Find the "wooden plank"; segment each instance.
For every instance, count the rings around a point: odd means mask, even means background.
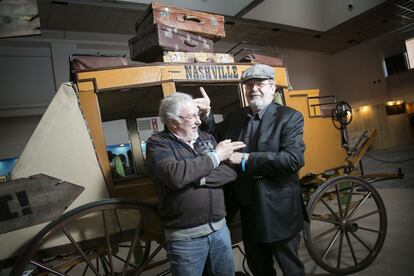
[[[39,174],[26,178],[21,178],[0,184],[0,234],[31,226],[53,220],[60,216],[66,209],[81,193],[86,188],[42,174]]]
[[[79,101],[82,112],[87,123],[88,129],[89,129],[98,159],[99,164],[101,168],[105,181],[108,191],[111,196],[113,188],[113,180],[111,174],[111,170],[105,142],[100,111],[98,102],[97,97],[93,90],[79,92]]]
[[[167,82],[163,82],[162,84],[162,88],[164,97],[174,94],[176,91],[175,83],[173,81],[169,81]],[[167,80],[171,79],[171,76],[170,71],[169,71],[166,69],[162,69],[161,72],[161,80]]]
[[[117,68],[96,70],[92,71],[85,71],[77,73],[78,87],[80,92],[94,90],[93,81],[95,81],[97,92],[105,90],[114,90],[131,87],[138,87],[151,86],[169,81],[180,82],[220,83],[235,83],[239,82],[243,72],[253,64],[245,63],[206,63],[166,64],[161,65],[157,64],[151,65],[140,65]],[[281,87],[288,87],[288,81],[286,68],[280,67],[274,67],[276,84]],[[166,79],[165,76],[161,77],[162,70],[168,71],[170,75],[170,79]]]

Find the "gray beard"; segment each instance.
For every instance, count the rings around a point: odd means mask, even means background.
[[[263,97],[262,99],[258,99],[248,100],[249,105],[251,108],[252,109],[258,112],[258,111],[262,110],[267,106],[273,101],[273,98],[269,98]]]
[[[199,136],[198,131],[197,133],[188,135],[189,136],[183,137],[182,138],[183,140],[187,142],[189,142],[193,140],[196,140]]]

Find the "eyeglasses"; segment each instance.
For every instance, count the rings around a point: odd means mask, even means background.
[[[201,118],[200,117],[201,113],[194,113],[189,116],[183,116],[179,115],[178,117],[185,120],[189,120],[193,119],[197,120]]]
[[[269,81],[265,80],[266,81],[249,81],[245,83],[246,87],[253,88],[255,86],[256,86],[260,89],[265,87],[267,85],[272,85],[273,83]]]

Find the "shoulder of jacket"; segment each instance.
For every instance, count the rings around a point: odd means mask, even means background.
[[[174,139],[173,138],[171,134],[164,131],[162,131],[157,133],[156,133],[152,135],[148,138],[147,143],[163,141]]]
[[[275,105],[277,109],[282,110],[285,112],[290,113],[288,114],[299,113],[300,115],[300,112],[293,108],[289,106],[283,105],[277,104],[279,103],[274,103],[274,105]]]

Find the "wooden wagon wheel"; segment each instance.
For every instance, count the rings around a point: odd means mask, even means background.
[[[125,275],[126,272],[141,270],[148,257],[150,249],[150,241],[143,238],[142,228],[147,213],[154,210],[153,206],[139,201],[127,199],[107,199],[80,206],[66,213],[56,220],[50,223],[44,228],[28,243],[15,263],[10,275],[116,275]]]
[[[380,251],[385,239],[387,227],[387,220],[385,207],[379,194],[370,184],[359,178],[351,176],[341,176],[330,179],[320,186],[312,196],[307,206],[310,222],[305,224],[304,235],[305,244],[312,259],[322,268],[332,273],[342,275],[354,273],[363,269],[373,262]]]

